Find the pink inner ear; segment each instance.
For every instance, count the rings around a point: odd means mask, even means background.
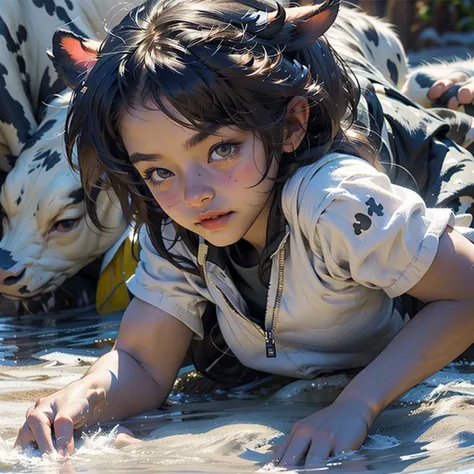
[[[300,21],[306,18],[308,18],[314,13],[316,5],[307,6],[290,8],[285,8],[286,14],[286,21]]]
[[[100,46],[101,42],[97,41],[89,40],[82,43],[75,38],[65,38],[61,39],[61,45],[67,52],[71,58],[76,64],[80,63],[84,63],[84,67],[91,67],[98,61],[97,55],[98,49]]]
[[[334,16],[334,12],[327,10],[319,13],[305,22],[303,22],[298,25],[298,29],[306,34],[318,37],[325,33],[329,28],[334,20],[334,19],[330,20]]]

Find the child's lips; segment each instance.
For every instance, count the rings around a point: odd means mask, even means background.
[[[208,230],[217,230],[222,228],[226,226],[233,213],[232,211],[222,214],[215,214],[214,216],[200,220],[197,224]]]

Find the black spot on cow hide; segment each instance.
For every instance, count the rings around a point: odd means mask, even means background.
[[[17,261],[13,259],[12,254],[11,252],[2,248],[0,248],[0,268],[3,270],[7,270],[17,264]]]
[[[18,55],[16,59],[17,59],[17,63],[21,74],[26,74],[26,63],[23,57],[24,56]]]
[[[26,29],[23,27],[19,28],[17,32],[17,36],[19,40],[18,45],[16,42],[8,27],[0,15],[0,36],[3,36],[5,38],[6,44],[8,51],[15,55],[15,53],[19,55],[16,57],[19,69],[20,74],[24,75],[24,80],[22,80],[22,85],[25,91],[26,95],[30,98],[30,88],[31,80],[29,76],[26,71],[26,63],[23,57],[18,54],[20,50],[20,44],[26,40]],[[7,111],[7,112],[12,118],[11,112]],[[1,94],[0,97],[4,97]],[[23,142],[26,140],[20,140]]]
[[[2,36],[5,38],[6,44],[8,51],[12,53],[16,53],[19,51],[19,47],[12,36],[8,27],[1,16],[0,17],[0,36]]]
[[[370,42],[374,43],[375,46],[378,46],[380,41],[378,33],[372,25],[371,25],[366,29],[364,29],[364,33],[367,38]]]
[[[29,293],[29,291],[27,287],[28,286],[24,286],[22,287],[18,290],[20,294],[25,294]]]
[[[35,146],[38,141],[44,136],[44,134],[51,130],[56,122],[55,120],[49,120],[42,125],[26,142],[24,146],[21,151],[21,153]],[[13,168],[17,160],[18,156],[9,154],[7,154],[7,158],[9,166]],[[28,172],[28,174],[32,173],[35,169],[33,165]]]
[[[45,134],[51,130],[54,126],[56,122],[56,120],[52,119],[53,120],[49,120],[42,125],[37,130],[28,140],[25,145],[22,149],[22,153],[23,152],[33,147],[39,140],[43,138]]]
[[[38,7],[39,8],[45,8],[45,9],[48,14],[48,15],[53,16],[56,10],[56,6],[54,0],[33,0],[34,5]]]
[[[17,36],[18,44],[20,44],[20,45],[24,42],[26,42],[28,35],[27,36],[27,31],[24,25],[19,25],[17,32]]]
[[[25,143],[29,137],[30,123],[26,116],[22,104],[14,99],[11,95],[6,86],[6,82],[4,76],[8,74],[7,70],[0,62],[0,95],[1,99],[0,116],[0,122],[12,125],[16,130],[18,138],[21,143]]]
[[[415,80],[420,87],[423,88],[430,88],[434,84],[435,80],[431,78],[431,77],[424,73],[417,73],[415,76]]]
[[[70,193],[68,196],[68,197],[72,199],[72,200],[71,204],[77,204],[83,201],[84,199],[84,192],[82,188],[78,188]]]
[[[442,176],[442,181],[445,182],[449,182],[453,180],[453,176],[458,173],[462,172],[466,167],[465,163],[460,162],[448,169]]]
[[[387,61],[387,66],[392,82],[396,85],[398,82],[399,75],[397,66],[396,65],[396,64],[389,59]]]
[[[66,89],[66,85],[60,78],[56,78],[54,82],[50,86],[51,80],[49,68],[48,66],[44,71],[43,75],[41,79],[35,117],[39,124],[46,110],[45,104],[55,95],[59,94]]]
[[[73,21],[69,16],[67,12],[64,8],[60,6],[56,6],[54,0],[33,0],[34,5],[35,5],[39,8],[44,8],[49,15],[52,16],[55,14],[62,21],[67,24],[70,29],[81,36],[85,36],[83,32],[75,25]],[[73,5],[72,2],[67,3],[67,7],[71,10],[73,9]]]
[[[56,13],[57,17],[65,23],[69,29],[78,35],[84,37],[86,36],[74,23],[72,19],[71,19],[66,11],[63,7],[58,6],[57,8],[56,6]]]
[[[42,168],[45,168],[45,171],[48,171],[61,161],[61,156],[59,152],[50,150],[39,150],[35,156],[33,160],[35,162],[40,160]]]
[[[16,201],[17,206],[19,206],[22,200],[21,194]]]
[[[363,56],[363,53],[360,47],[355,43],[349,43],[347,46],[356,53]]]
[[[452,209],[455,214],[457,214],[458,213],[461,206],[461,202],[460,202],[459,198],[455,198],[449,201],[449,208]]]
[[[73,10],[73,4],[71,0],[65,0],[66,6],[67,6],[69,10]]]
[[[397,53],[397,58],[400,63],[402,61],[402,57],[400,53]]]
[[[465,212],[469,214],[474,216],[474,202]]]

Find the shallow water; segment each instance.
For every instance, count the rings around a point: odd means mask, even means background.
[[[172,395],[166,408],[129,420],[122,424],[147,442],[119,449],[114,444],[116,429],[113,425],[80,435],[76,440],[76,452],[64,463],[31,449],[23,452],[12,448],[17,431],[23,422],[26,410],[39,397],[50,393],[81,376],[96,358],[108,350],[118,330],[120,315],[101,317],[89,311],[42,317],[27,316],[17,319],[0,317],[0,472],[88,473],[97,472],[141,472],[238,473],[257,472],[270,458],[272,448],[283,440],[293,423],[331,402],[349,379],[344,374],[323,377],[312,382],[295,382],[278,390],[269,382],[251,391],[218,392],[207,396],[188,396],[178,392]],[[409,392],[380,416],[361,450],[330,460],[327,465],[315,470],[332,473],[381,472],[474,472],[474,365],[465,363],[451,365]],[[191,368],[183,368],[183,374]]]

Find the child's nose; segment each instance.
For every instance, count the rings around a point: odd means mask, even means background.
[[[208,201],[213,199],[215,194],[213,189],[209,186],[203,183],[189,183],[185,191],[185,195],[184,200],[189,206],[196,207],[204,205]]]

